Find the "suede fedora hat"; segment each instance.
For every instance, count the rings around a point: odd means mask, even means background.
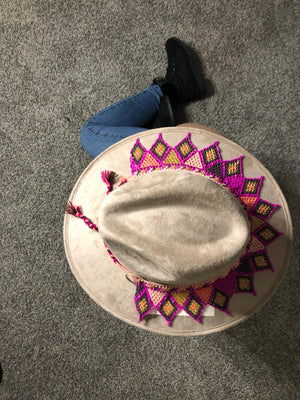
[[[88,166],[77,181],[69,199],[64,222],[64,242],[67,258],[72,271],[81,286],[96,303],[116,317],[130,324],[156,333],[187,336],[207,334],[226,329],[246,319],[260,308],[272,295],[282,279],[289,263],[292,241],[292,225],[287,203],[275,179],[255,157],[242,148],[211,129],[197,125],[154,129],[128,137],[107,149]]]

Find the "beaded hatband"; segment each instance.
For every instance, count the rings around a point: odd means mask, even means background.
[[[267,252],[267,247],[282,234],[273,228],[267,221],[272,214],[279,206],[262,199],[259,195],[262,186],[263,176],[256,178],[248,178],[243,176],[243,156],[230,160],[223,160],[217,141],[211,145],[200,150],[192,143],[189,132],[186,137],[174,147],[166,143],[160,134],[148,151],[142,144],[138,138],[131,151],[130,161],[131,171],[131,178],[122,177],[119,182],[119,186],[145,173],[151,173],[158,170],[167,169],[187,170],[202,174],[230,191],[244,208],[250,222],[251,234],[246,250],[237,263],[227,272],[213,281],[199,283],[189,286],[172,286],[149,282],[140,277],[134,276],[126,266],[121,265],[109,248],[105,245],[111,259],[133,277],[136,285],[136,291],[134,300],[139,317],[139,322],[152,311],[156,309],[165,319],[169,325],[179,311],[183,310],[195,320],[201,323],[201,316],[208,305],[220,310],[230,315],[228,308],[232,296],[236,293],[251,293],[256,296],[254,285],[254,274],[264,270],[275,271]],[[109,171],[104,171],[101,176],[108,188],[107,195],[112,191],[115,174]],[[80,213],[80,217],[90,228],[91,220],[86,221]]]
[[[188,287],[170,287],[157,284],[153,284],[140,280],[136,282],[135,304],[140,321],[155,308],[164,317],[169,325],[179,311],[183,310],[199,323],[206,306],[210,305],[230,315],[228,308],[230,300],[235,293],[252,293],[256,295],[254,285],[254,274],[259,271],[266,270],[274,271],[273,267],[267,253],[267,246],[281,235],[266,221],[278,206],[259,198],[263,177],[255,178],[244,177],[243,173],[242,156],[232,160],[223,160],[217,141],[204,149],[198,150],[192,142],[190,132],[186,137],[174,147],[165,142],[160,134],[148,151],[138,139],[132,149],[130,158],[132,175],[134,176],[150,171],[167,167],[174,169],[183,168],[202,173],[223,186],[227,187],[243,206],[249,219],[251,228],[251,238],[247,246],[246,252],[239,261],[238,265],[233,266],[226,276],[220,277],[213,282],[202,285],[195,285]]]

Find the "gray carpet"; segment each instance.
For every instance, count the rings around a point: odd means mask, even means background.
[[[60,1],[12,0],[1,2],[1,72],[1,225],[0,360],[3,372],[0,400],[131,399],[183,400],[238,399],[296,399],[299,392],[299,360],[297,353],[299,310],[299,275],[296,270],[299,247],[295,246],[290,268],[277,292],[260,311],[245,322],[227,331],[203,337],[189,338],[163,337],[129,326],[102,310],[84,292],[73,277],[65,257],[62,238],[63,208],[78,177],[91,159],[82,149],[79,139],[80,130],[85,121],[97,111],[113,102],[146,88],[155,76],[164,74],[166,66],[165,39],[175,35],[194,47],[202,59],[207,77],[213,84],[213,96],[187,106],[181,118],[215,128],[254,154],[276,177],[289,203],[295,228],[299,227],[298,155],[297,150],[297,79],[297,14],[295,1],[205,1],[194,0],[182,1]]]

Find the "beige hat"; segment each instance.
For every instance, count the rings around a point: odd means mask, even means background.
[[[192,127],[180,126],[146,131],[125,139],[106,150],[89,165],[78,180],[71,194],[64,225],[64,240],[67,257],[73,273],[86,292],[103,308],[122,320],[139,327],[158,333],[173,335],[201,335],[223,330],[249,317],[270,297],[280,282],[289,263],[292,239],[292,229],[289,211],[284,196],[270,173],[249,153],[216,132],[202,126]]]

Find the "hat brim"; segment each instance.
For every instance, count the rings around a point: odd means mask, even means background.
[[[246,319],[260,308],[273,294],[283,277],[289,263],[292,244],[292,228],[291,219],[287,203],[277,183],[269,171],[252,155],[241,147],[208,128],[169,127],[145,131],[129,137],[110,147],[91,162],[79,178],[70,196],[69,201],[81,206],[85,215],[96,221],[99,207],[106,195],[106,187],[101,180],[101,170],[112,170],[123,176],[130,176],[130,166],[129,159],[130,151],[138,137],[147,149],[153,144],[159,133],[162,133],[164,139],[169,145],[174,146],[186,136],[187,132],[191,132],[191,139],[198,149],[203,148],[218,140],[223,159],[233,159],[243,155],[244,175],[248,177],[257,177],[264,176],[261,197],[269,202],[281,205],[270,217],[269,221],[274,228],[284,234],[268,246],[268,254],[275,271],[262,271],[253,275],[257,295],[240,293],[233,296],[229,306],[230,316],[216,309],[213,316],[203,316],[201,324],[187,316],[177,316],[173,321],[171,326],[167,326],[165,319],[159,315],[149,315],[139,323],[134,301],[135,285],[126,279],[126,273],[112,261],[99,237],[97,232],[89,230],[82,221],[69,215],[65,215],[64,226],[64,242],[67,258],[72,271],[79,283],[92,299],[104,309],[123,321],[146,330],[167,335],[188,336],[208,334],[226,329]]]

